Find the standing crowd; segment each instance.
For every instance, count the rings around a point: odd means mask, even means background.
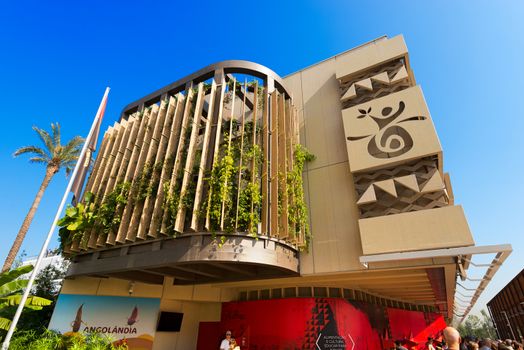
[[[461,338],[459,333],[454,327],[448,327],[444,329],[443,334],[442,341],[436,340],[432,338],[428,338],[428,340],[423,348],[425,350],[524,350],[523,344],[511,339],[501,340],[492,340],[488,338],[482,339],[478,339],[471,337],[467,337]],[[396,342],[394,350],[408,350],[409,348],[405,347],[401,342]],[[416,349],[420,349],[418,346]]]

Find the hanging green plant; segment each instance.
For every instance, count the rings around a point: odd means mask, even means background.
[[[306,246],[308,248],[311,237],[308,220],[308,212],[304,197],[303,182],[302,175],[305,163],[315,160],[315,156],[308,151],[304,146],[297,144],[294,149],[293,170],[287,174],[288,195],[293,196],[294,200],[292,205],[289,206],[288,213],[289,229],[291,234],[297,237],[303,230]]]
[[[248,232],[251,236],[257,237],[258,231],[258,225],[260,222],[260,215],[262,198],[261,194],[260,183],[258,172],[259,167],[262,163],[263,158],[262,151],[259,145],[251,145],[250,149],[245,154],[248,166],[244,167],[246,174],[247,180],[243,180],[245,183],[240,193],[238,207],[238,230]],[[254,173],[249,176],[250,171],[249,166],[254,160]],[[250,181],[253,177],[256,181]]]
[[[172,193],[169,193],[170,182],[166,181],[163,185],[163,190],[165,194],[164,199],[163,207],[164,211],[167,211],[167,216],[166,231],[165,233],[172,236],[176,236],[176,231],[174,230],[174,226],[179,208],[180,204],[180,196],[178,186],[176,185]]]
[[[108,194],[106,196],[98,209],[97,222],[96,226],[101,228],[101,230],[106,237],[110,232],[116,233],[119,228],[123,211],[128,202],[129,193],[131,188],[131,182],[123,182],[116,185],[114,189]]]
[[[210,230],[215,231],[220,230],[223,206],[226,214],[232,206],[232,194],[233,190],[232,185],[232,181],[233,174],[236,170],[235,163],[233,156],[233,150],[227,147],[229,140],[229,136],[227,132],[225,133],[224,142],[225,154],[219,161],[214,163],[208,182],[211,192],[211,196],[208,205],[208,209],[210,220]],[[229,224],[230,220],[227,220],[227,227],[231,228]]]
[[[56,223],[60,227],[59,231],[60,249],[63,250],[65,246],[70,244],[77,239],[81,239],[81,244],[84,245],[89,238],[86,232],[94,227],[95,222],[97,218],[97,207],[94,201],[94,196],[92,192],[87,192],[84,197],[84,201],[79,203],[75,206],[68,206],[65,212],[65,216]]]

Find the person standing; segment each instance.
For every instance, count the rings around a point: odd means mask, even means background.
[[[460,348],[460,335],[458,331],[455,328],[451,327],[446,327],[443,332],[443,335],[449,350],[459,350]]]
[[[231,335],[232,334],[230,330],[228,330],[225,335],[225,339],[223,339],[220,345],[220,349],[218,350],[228,350],[230,349],[230,345]]]

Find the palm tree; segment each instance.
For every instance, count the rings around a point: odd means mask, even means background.
[[[11,307],[20,304],[22,297],[21,292],[28,284],[28,279],[19,279],[19,277],[33,271],[33,265],[25,265],[12,270],[0,273],[0,329],[4,330],[8,330],[11,323],[9,316],[12,312]],[[47,299],[35,296],[29,296],[26,301],[25,306],[34,310],[41,310],[43,306],[51,305],[52,301]]]
[[[83,138],[76,136],[72,139],[64,146],[61,145],[60,134],[60,125],[51,123],[51,127],[52,131],[51,135],[46,131],[33,125],[33,129],[38,135],[45,147],[29,146],[20,148],[13,153],[15,157],[26,153],[31,154],[30,163],[38,163],[46,165],[46,173],[30,209],[26,216],[3,265],[2,272],[9,270],[14,262],[23,241],[38,207],[42,197],[52,178],[63,167],[66,171],[66,176],[70,174],[74,167],[79,156],[83,142]]]

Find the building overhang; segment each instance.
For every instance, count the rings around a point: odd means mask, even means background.
[[[298,253],[294,248],[282,242],[272,239],[256,239],[250,236],[234,235],[227,236],[220,245],[216,239],[209,234],[192,234],[175,238],[150,241],[82,254],[74,256],[67,274],[68,278],[83,276],[100,277],[111,277],[153,284],[162,284],[165,277],[174,277],[174,284],[184,285],[189,284],[217,283],[231,281],[298,276]]]
[[[501,245],[474,246],[440,249],[393,253],[360,256],[359,260],[366,268],[370,268],[372,264],[382,264],[429,259],[441,259],[452,258],[456,263],[455,268],[445,268],[446,275],[444,280],[438,282],[446,284],[446,300],[448,316],[450,319],[454,315],[459,318],[458,324],[462,322],[471,310],[499,268],[513,250],[511,244],[503,244]],[[481,279],[472,279],[467,276],[466,269],[472,265],[475,267],[486,267],[487,269],[484,275]],[[496,254],[491,263],[487,264],[474,264],[471,261],[473,255]],[[467,288],[455,280],[457,276],[463,281],[468,280],[474,282],[479,282],[476,288]],[[475,292],[471,295],[467,296],[455,290],[457,285],[469,292]],[[470,300],[465,300],[455,294],[458,293],[463,297]]]

